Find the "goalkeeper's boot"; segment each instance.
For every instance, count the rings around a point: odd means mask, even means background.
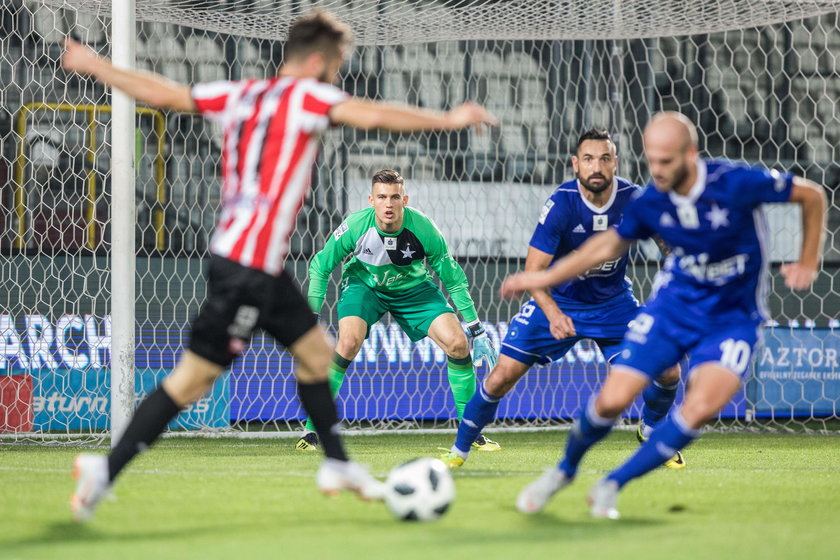
[[[675,455],[664,463],[665,466],[672,469],[681,469],[686,467],[685,459],[680,451],[676,451]],[[636,434],[637,439],[641,445],[642,444],[649,439],[643,435],[644,423],[640,421]]]
[[[496,442],[488,438],[481,433],[472,444],[472,449],[482,451],[498,451],[501,449],[500,445]]]
[[[296,442],[295,449],[297,451],[309,452],[318,451],[319,439],[316,432],[307,432]]]
[[[439,458],[450,469],[454,468],[458,468],[464,465],[466,459],[454,451],[450,451]]]
[[[97,506],[102,499],[110,494],[110,485],[107,459],[106,455],[83,453],[76,456],[73,467],[73,478],[77,480],[77,485],[74,493],[71,497],[70,506],[76,521],[82,522],[90,520],[93,516]]]
[[[587,496],[586,500],[590,507],[590,512],[592,516],[598,518],[619,519],[620,515],[616,507],[619,491],[617,481],[606,479],[600,479],[591,489]]]
[[[568,477],[565,473],[559,470],[556,466],[552,466],[544,472],[541,476],[531,483],[526,486],[520,493],[516,501],[516,509],[522,513],[533,514],[542,511],[555,493],[571,483],[572,479]]]
[[[346,490],[354,492],[362,499],[366,501],[377,500],[383,500],[385,485],[368,473],[364,467],[352,461],[341,461],[334,459],[326,458],[317,472],[316,483],[321,492],[330,496],[337,496],[341,491]]]

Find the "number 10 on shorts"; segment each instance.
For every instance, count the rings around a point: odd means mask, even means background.
[[[751,355],[751,347],[746,341],[730,338],[723,341],[719,346],[722,352],[720,362],[723,366],[737,374],[742,375],[749,364]]]

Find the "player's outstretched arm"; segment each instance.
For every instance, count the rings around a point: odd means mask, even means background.
[[[803,231],[800,257],[797,262],[783,265],[780,271],[785,279],[785,284],[792,289],[801,290],[809,288],[817,276],[824,238],[826,211],[827,204],[824,189],[819,185],[813,182],[796,176],[793,185],[790,202],[801,204],[802,225]]]
[[[501,286],[500,295],[504,298],[512,298],[517,297],[526,291],[542,289],[571,280],[606,261],[617,258],[627,251],[630,243],[618,235],[614,228],[590,237],[576,252],[559,260],[551,267],[543,271],[523,272],[506,277]]]
[[[196,111],[189,87],[172,81],[162,76],[153,73],[121,69],[114,66],[108,58],[102,57],[86,46],[68,38],[65,41],[65,51],[62,56],[62,67],[68,71],[90,75],[105,85],[119,89],[134,99],[153,107],[188,112]]]
[[[474,126],[480,131],[484,125],[498,126],[498,120],[480,105],[468,102],[446,112],[433,111],[411,106],[378,102],[357,98],[351,98],[332,107],[329,114],[333,123],[347,125],[364,130],[377,128],[397,132],[404,132],[434,130],[454,130]]]

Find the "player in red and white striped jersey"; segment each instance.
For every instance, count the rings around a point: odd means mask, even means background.
[[[172,374],[139,406],[121,439],[108,456],[84,454],[77,457],[74,469],[79,481],[71,503],[77,519],[89,519],[121,470],[139,452],[153,443],[179,411],[207,392],[215,380],[244,349],[256,327],[266,330],[296,357],[298,392],[304,409],[314,423],[326,457],[317,475],[318,488],[328,494],[350,489],[366,499],[381,499],[383,485],[347,457],[337,430],[338,417],[328,384],[328,367],[332,353],[325,331],[319,326],[303,295],[283,268],[290,235],[306,193],[322,133],[330,124],[398,131],[447,130],[497,123],[495,118],[478,105],[467,103],[444,113],[353,98],[333,86],[352,39],[352,30],[327,12],[315,11],[292,24],[285,46],[285,59],[275,79],[227,81],[185,86],[151,73],[119,69],[86,47],[68,39],[61,64],[67,70],[86,74],[151,106],[185,112],[199,112],[224,128],[222,211],[210,247],[207,299],[193,322],[190,343]]]

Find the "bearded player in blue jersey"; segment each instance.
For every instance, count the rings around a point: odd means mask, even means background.
[[[591,339],[598,345],[608,362],[616,356],[628,324],[640,309],[625,274],[628,258],[626,252],[589,270],[584,275],[548,289],[531,290],[531,298],[513,318],[501,348],[498,362],[466,406],[455,443],[443,460],[450,467],[460,467],[467,459],[473,442],[486,424],[493,420],[500,401],[535,363],[545,364],[561,358],[582,339]],[[563,256],[573,253],[590,237],[621,221],[623,209],[641,188],[615,175],[617,164],[616,147],[605,129],[592,129],[580,136],[572,162],[576,178],[560,185],[546,202],[531,240],[524,269],[532,271],[543,270]],[[665,417],[675,398],[680,374],[678,366],[662,373],[644,392],[643,421],[637,433],[641,441]],[[683,468],[686,462],[680,453],[676,453],[665,463],[672,468]]]
[[[594,485],[587,498],[594,517],[618,518],[616,506],[619,491],[631,480],[652,471],[698,437],[700,428],[720,411],[742,387],[743,377],[747,374],[766,314],[768,283],[766,245],[768,235],[762,203],[798,203],[802,211],[802,246],[799,260],[781,267],[786,286],[796,290],[808,289],[816,277],[822,248],[826,200],[821,186],[790,174],[733,163],[699,158],[696,128],[684,115],[668,112],[655,115],[644,131],[645,152],[653,182],[625,208],[621,223],[589,239],[577,252],[561,260],[545,271],[525,272],[506,278],[501,291],[503,298],[563,283],[626,253],[631,242],[657,234],[673,249],[657,279],[658,290],[625,334],[623,346],[604,385],[580,415],[567,440],[563,459],[523,490],[517,500],[517,508],[525,514],[541,511],[553,495],[574,480],[581,459],[589,448],[608,434],[617,418],[649,383],[686,354],[689,358],[689,383],[684,402],[659,424],[633,456]]]

